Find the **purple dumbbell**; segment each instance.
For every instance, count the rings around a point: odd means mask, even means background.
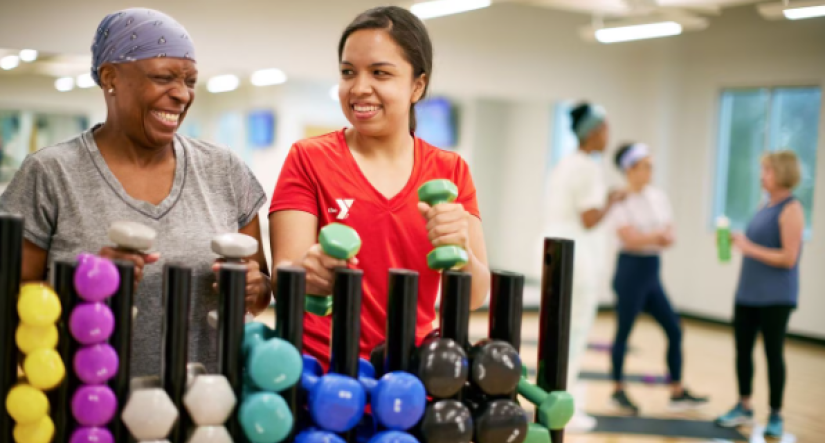
[[[120,277],[117,268],[111,260],[85,254],[78,256],[78,264],[74,276],[74,285],[79,297],[90,302],[100,302],[113,295],[116,291],[120,283]]]
[[[115,415],[117,411],[117,400],[115,395],[109,387],[104,385],[88,385],[80,387],[75,393],[71,403],[73,415],[79,424],[83,426],[105,426]]]
[[[119,365],[119,359],[115,350],[109,344],[97,344],[90,346],[81,348],[74,356],[74,369],[78,377],[83,383],[90,384],[103,384],[115,376]]]
[[[69,443],[114,443],[114,438],[108,429],[103,427],[82,427],[75,430],[72,435]]]
[[[81,304],[75,307],[71,314],[69,322],[69,326],[72,336],[80,343],[84,345],[90,345],[104,342],[109,339],[114,329],[114,317],[112,312],[109,307],[102,303],[97,302],[95,303],[87,303]]]

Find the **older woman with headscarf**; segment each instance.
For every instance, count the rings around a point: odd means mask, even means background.
[[[198,75],[194,46],[186,30],[170,16],[150,9],[129,9],[107,15],[97,28],[92,47],[92,76],[102,89],[107,107],[107,120],[67,141],[30,153],[0,199],[0,210],[20,214],[25,218],[22,281],[41,281],[48,278],[50,264],[57,259],[73,259],[80,252],[95,252],[107,257],[134,261],[138,285],[135,302],[140,314],[133,329],[132,372],[135,376],[157,373],[160,364],[162,263],[181,262],[193,267],[193,306],[190,324],[189,357],[213,370],[217,360],[215,332],[207,323],[208,312],[217,308],[217,296],[213,288],[217,268],[216,257],[210,250],[210,239],[220,233],[241,232],[260,240],[258,213],[266,198],[262,187],[245,164],[228,149],[175,133],[193,102]],[[112,223],[123,220],[136,221],[157,231],[152,254],[125,253],[112,248],[106,233]],[[271,300],[270,279],[262,274],[269,268],[261,248],[247,260],[246,308],[254,315],[266,308]]]

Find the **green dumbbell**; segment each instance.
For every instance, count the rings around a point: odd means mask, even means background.
[[[524,377],[518,382],[518,394],[522,396],[536,406],[536,416],[540,424],[549,429],[554,430],[559,430],[565,427],[574,414],[575,409],[574,400],[570,393],[565,391],[555,391],[548,394],[546,391],[531,383]]]
[[[528,428],[527,435],[523,443],[551,443],[551,438],[549,430],[543,426],[539,424],[535,423],[530,423]]]
[[[468,256],[466,251],[462,247],[455,245],[446,245],[437,247],[427,255],[428,266],[434,270],[443,270],[459,268],[465,265],[468,261]],[[419,200],[433,206],[442,203],[449,203],[454,201],[458,195],[458,191],[457,186],[447,179],[435,179],[427,182],[418,189]]]
[[[361,246],[361,239],[355,230],[348,226],[338,223],[331,223],[320,230],[319,237],[319,243],[325,254],[337,259],[344,260],[348,260],[355,256],[360,250]],[[308,294],[305,298],[305,310],[310,313],[321,316],[327,316],[331,314],[332,310],[332,297],[326,296]]]

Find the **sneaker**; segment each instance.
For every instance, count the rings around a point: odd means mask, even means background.
[[[613,393],[611,397],[611,402],[612,406],[621,410],[625,412],[631,413],[633,415],[639,415],[639,409],[627,396],[624,390],[622,390]]]
[[[708,397],[700,397],[692,395],[687,389],[683,389],[681,395],[677,396],[671,396],[670,403],[670,409],[676,411],[681,411],[695,409],[705,406],[708,402]]]
[[[578,409],[565,428],[565,431],[572,433],[586,433],[590,432],[596,428],[597,424],[596,418],[589,415]]]
[[[764,433],[764,437],[775,438],[781,438],[783,435],[783,420],[780,415],[775,413],[771,413],[766,427]]]
[[[725,414],[717,418],[715,422],[718,426],[725,427],[735,427],[743,425],[749,425],[753,423],[753,411],[744,409],[740,402],[735,407]]]

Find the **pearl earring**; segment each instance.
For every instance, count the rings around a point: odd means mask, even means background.
[[[111,94],[115,93],[114,92],[114,89],[112,88],[111,88],[107,91]]]

